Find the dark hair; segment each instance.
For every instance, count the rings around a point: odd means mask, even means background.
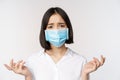
[[[66,24],[69,30],[69,39],[65,41],[67,42],[64,42],[68,44],[73,43],[73,31],[71,23],[68,16],[64,10],[58,7],[51,7],[53,8],[49,8],[45,13],[43,17],[41,25],[41,29],[39,38],[41,46],[46,50],[50,50],[51,48],[50,44],[47,40],[46,42],[45,35],[45,30],[48,24],[49,19],[53,14],[57,13],[62,17]]]

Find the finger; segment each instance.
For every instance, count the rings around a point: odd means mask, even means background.
[[[98,68],[101,64],[101,63],[98,59],[94,57],[95,58],[93,58]]]
[[[103,65],[105,61],[105,56],[104,58],[102,54],[101,57],[101,67]]]
[[[10,66],[13,67],[14,66],[13,59],[10,61]]]
[[[93,69],[94,72],[97,68],[97,65],[94,60],[93,62],[91,62]]]
[[[25,63],[23,60],[20,64],[19,68],[22,69]]]
[[[19,68],[20,63],[24,60],[19,60],[21,61],[18,61],[15,67],[18,68]]]
[[[13,69],[18,69],[19,65],[17,62],[15,66],[13,66]]]
[[[91,66],[97,67],[96,61],[94,59],[91,61],[89,62],[93,65]]]
[[[12,68],[6,64],[3,65],[9,70],[12,70]]]

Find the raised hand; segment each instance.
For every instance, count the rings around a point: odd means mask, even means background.
[[[100,61],[96,58],[94,56],[93,60],[92,60],[84,65],[82,73],[83,71],[83,74],[88,74],[92,72],[97,70],[99,67],[103,65],[105,61],[105,57],[101,56],[101,60]]]
[[[22,60],[20,62],[19,60],[16,64],[13,60],[13,58],[10,62],[10,65],[4,64],[4,65],[7,69],[12,71],[18,74],[24,75],[25,77],[30,76],[31,76],[31,74],[27,67],[23,65],[26,63]]]

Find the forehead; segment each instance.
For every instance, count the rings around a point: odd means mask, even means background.
[[[52,15],[49,19],[48,23],[59,23],[60,22],[65,23],[64,19],[57,13],[56,13]]]

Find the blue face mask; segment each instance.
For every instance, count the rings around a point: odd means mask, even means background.
[[[51,30],[45,30],[45,35],[46,41],[51,42],[49,43],[57,47],[61,47],[65,42],[67,39],[68,41],[68,28],[65,28],[65,29]]]

